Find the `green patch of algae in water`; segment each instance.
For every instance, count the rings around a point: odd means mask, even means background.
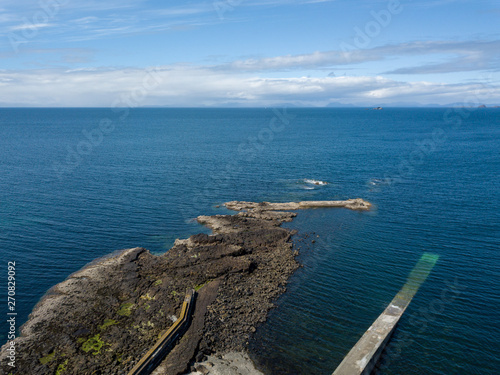
[[[408,277],[406,282],[402,288],[398,293],[394,299],[397,299],[407,304],[410,302],[419,289],[421,285],[425,282],[438,260],[439,259],[439,255],[432,253],[425,252],[410,273]]]

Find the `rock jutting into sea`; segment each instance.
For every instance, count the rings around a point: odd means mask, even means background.
[[[360,198],[354,199],[336,201],[306,201],[298,202],[278,203],[262,202],[258,203],[254,202],[236,201],[227,202],[224,205],[229,209],[237,211],[246,210],[266,211],[289,210],[295,210],[311,208],[343,207],[355,210],[369,210],[371,206],[370,203]]]
[[[196,220],[212,229],[213,235],[197,234],[183,240],[176,240],[174,246],[164,254],[154,255],[142,248],[123,250],[93,262],[55,286],[36,305],[28,320],[21,328],[21,335],[16,340],[16,368],[8,367],[8,346],[4,345],[0,352],[0,374],[25,375],[106,374],[126,374],[155,343],[160,335],[168,329],[179,316],[186,289],[196,289],[198,293],[192,320],[187,332],[155,371],[155,375],[193,373],[217,374],[227,372],[232,367],[249,374],[258,374],[245,354],[249,341],[257,326],[266,320],[267,315],[277,297],[286,290],[287,280],[299,266],[295,258],[298,252],[293,251],[291,237],[295,231],[280,227],[282,223],[292,221],[297,213],[284,211],[318,207],[342,207],[358,210],[368,210],[371,204],[361,199],[343,201],[330,201],[287,203],[228,202],[224,205],[231,210],[244,211],[233,215],[200,216]],[[225,372],[220,369],[230,363]]]

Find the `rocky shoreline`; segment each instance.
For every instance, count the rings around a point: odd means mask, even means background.
[[[227,202],[226,207],[237,211],[246,210],[233,215],[200,216],[197,220],[212,229],[213,235],[200,234],[194,235],[185,240],[177,240],[172,248],[164,254],[156,256],[142,248],[128,249],[90,264],[50,290],[34,309],[16,341],[16,368],[7,367],[7,345],[0,352],[0,374],[24,375],[29,374],[49,375],[82,374],[126,374],[179,315],[185,291],[192,287],[199,292],[191,325],[183,337],[155,372],[156,375],[196,372],[208,374],[229,373],[221,370],[223,356],[233,352],[241,363],[250,338],[258,325],[265,321],[275,299],[285,291],[287,280],[298,267],[292,247],[291,237],[295,232],[281,227],[281,223],[291,221],[297,213],[280,211],[314,207],[344,207],[364,210],[370,207],[369,203],[359,199],[345,201],[288,203],[283,204],[242,202]],[[252,373],[251,364],[242,365]]]

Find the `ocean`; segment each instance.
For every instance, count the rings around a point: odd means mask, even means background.
[[[192,220],[197,216],[229,212],[219,205],[230,200],[267,201],[335,200],[359,197],[374,203],[370,212],[356,212],[343,209],[319,209],[299,211],[296,220],[285,225],[300,231],[295,240],[303,266],[291,278],[287,293],[279,298],[266,323],[258,329],[251,346],[251,358],[269,374],[331,374],[346,354],[402,287],[409,273],[425,251],[439,255],[438,263],[405,312],[377,373],[381,375],[497,374],[500,367],[500,291],[500,232],[499,199],[500,109],[443,109],[389,108],[379,111],[360,109],[105,109],[18,109],[0,109],[0,224],[2,313],[0,340],[6,340],[8,262],[15,262],[15,307],[17,329],[26,320],[31,310],[48,289],[91,261],[119,249],[142,246],[157,254],[169,250],[175,239],[209,231]],[[310,180],[327,182],[318,186]]]

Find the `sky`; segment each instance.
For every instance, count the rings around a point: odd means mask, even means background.
[[[215,107],[324,106],[435,105],[500,105],[500,0],[211,0],[205,1],[105,0],[0,0],[0,107],[109,107],[118,106]]]

